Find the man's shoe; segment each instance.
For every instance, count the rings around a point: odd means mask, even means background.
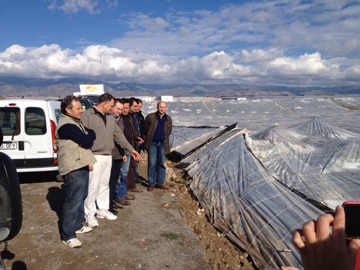
[[[114,209],[114,208],[118,206],[114,205],[113,208],[112,208],[108,210],[115,215],[119,214],[118,213],[118,211]]]
[[[113,210],[117,212],[119,211],[116,209],[123,209],[125,208],[120,205],[121,204],[116,204],[114,200],[113,202],[114,202],[112,211]],[[112,213],[111,209],[110,210]]]
[[[85,222],[87,225],[88,226],[94,228],[94,227],[98,227],[99,225],[99,224],[96,217],[93,215],[89,216],[87,216]]]
[[[91,232],[93,230],[92,227],[88,226],[83,226],[82,228],[76,231],[76,234],[83,234]]]
[[[115,199],[114,202],[116,205],[121,205],[119,206],[123,205],[127,205],[126,206],[131,204],[128,200],[124,199]]]
[[[151,186],[148,186],[147,190],[149,191],[153,191],[154,190],[154,186],[150,185]]]
[[[97,218],[99,218],[111,220],[116,220],[117,218],[117,216],[112,213],[108,210],[106,209],[105,211],[104,209],[97,212]]]
[[[75,238],[70,239],[65,241],[66,240],[62,240],[62,243],[70,247],[71,248],[79,248],[83,245],[82,244],[79,239]]]
[[[135,198],[135,196],[133,195],[128,194],[125,198],[127,200],[134,200]]]
[[[168,190],[168,187],[167,186],[163,184],[164,185],[161,185],[157,188],[164,190]]]
[[[134,188],[129,190],[131,192],[139,193],[144,192],[140,189],[138,188]]]

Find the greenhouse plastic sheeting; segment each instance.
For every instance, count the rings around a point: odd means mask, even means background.
[[[321,212],[298,196],[293,196],[292,192],[284,187],[270,176],[247,148],[244,134],[239,129],[234,129],[210,142],[206,146],[199,149],[196,154],[198,159],[192,160],[193,154],[183,160],[184,164],[190,164],[187,168],[189,174],[193,179],[191,183],[191,188],[213,225],[226,235],[236,245],[243,250],[247,251],[259,269],[270,269],[279,265],[300,265],[300,256],[291,241],[291,233],[303,223],[301,216],[306,216],[309,220],[315,217]]]
[[[338,205],[349,199],[360,200],[360,138],[358,134],[335,127],[313,116],[313,118],[307,121],[284,128],[278,127],[271,128],[259,133],[255,134],[251,145],[252,151],[269,173],[288,187],[302,194],[308,199],[320,203],[333,209]]]
[[[169,102],[167,113],[172,117],[174,126],[171,138],[171,147],[181,160],[178,164],[184,166],[192,178],[190,186],[213,225],[226,235],[236,246],[249,254],[259,269],[278,269],[282,266],[294,266],[302,268],[298,250],[294,247],[291,240],[293,231],[325,211],[331,211],[337,205],[346,200],[360,200],[360,160],[359,156],[360,112],[360,96],[315,96],[245,97],[238,100],[221,100],[213,98],[174,98],[174,102]],[[156,110],[156,102],[143,104],[144,111],[150,112]]]
[[[331,208],[348,199],[360,199],[360,184],[356,176],[359,172],[359,143],[354,135],[344,131],[332,129],[324,123],[318,123],[317,118],[310,121],[317,122],[314,127],[323,127],[326,133],[309,135],[300,128],[310,124],[295,125],[286,129],[276,128],[259,133],[250,138],[245,131],[236,128],[216,138],[183,160],[182,164],[188,164],[187,171],[192,178],[191,187],[212,223],[240,248],[248,252],[256,265],[261,269],[277,269],[283,265],[301,266],[299,254],[291,241],[293,230],[301,227],[305,220],[315,219],[322,212],[318,207]],[[341,151],[342,159],[337,158]],[[343,168],[351,167],[349,171]],[[313,203],[319,203],[316,208]]]
[[[291,241],[293,231],[298,228],[307,220],[316,219],[318,215],[349,199],[360,200],[360,152],[359,135],[333,126],[315,117],[314,117],[295,124],[266,128],[250,136],[248,130],[235,126],[231,129],[222,127],[217,131],[212,131],[199,137],[195,146],[193,142],[185,143],[175,149],[185,157],[181,162],[192,178],[190,186],[213,225],[226,235],[237,247],[249,253],[256,266],[260,269],[278,269],[282,266],[295,266],[301,268],[300,254]]]

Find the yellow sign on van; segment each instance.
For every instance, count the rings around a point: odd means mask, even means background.
[[[104,93],[104,85],[102,84],[95,84],[93,85],[79,85],[81,95],[100,95]]]

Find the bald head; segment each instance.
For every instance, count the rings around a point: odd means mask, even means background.
[[[163,101],[159,101],[161,102],[158,102],[157,107],[157,109],[160,115],[164,115],[166,113],[167,107],[167,103]]]

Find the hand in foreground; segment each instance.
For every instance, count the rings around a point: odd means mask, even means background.
[[[329,214],[320,215],[316,222],[314,221],[309,221],[305,223],[301,229],[294,232],[293,237],[294,244],[299,248],[303,266],[305,270],[326,270],[353,270],[355,266],[357,252],[360,247],[360,239],[353,239],[348,242],[345,238],[345,214],[342,206],[338,206],[335,213],[335,217]],[[332,233],[330,227],[332,224]]]
[[[141,159],[141,155],[135,150],[134,149],[131,153],[131,155],[136,161],[140,161]]]

